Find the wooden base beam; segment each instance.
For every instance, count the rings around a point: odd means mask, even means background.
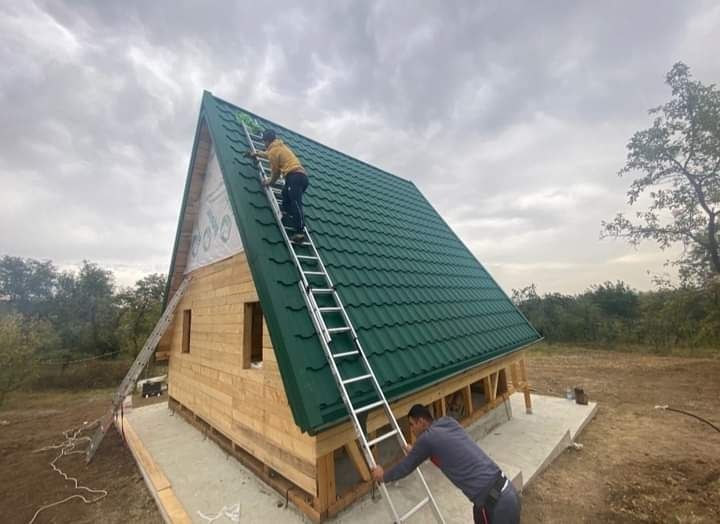
[[[201,418],[175,400],[170,397],[169,406],[203,432],[257,475],[263,481],[293,503],[314,522],[320,522],[339,513],[372,489],[371,475],[365,459],[356,442],[354,430],[346,423],[319,434],[317,452],[323,454],[316,462],[317,480],[317,496],[312,495],[281,475],[233,442]],[[532,412],[525,356],[525,352],[521,351],[493,362],[487,366],[469,372],[393,404],[396,415],[415,403],[431,404],[437,417],[447,414],[446,397],[459,391],[463,397],[463,403],[467,410],[467,416],[459,421],[464,427],[470,425],[492,410],[508,400],[513,391],[523,391],[527,413]],[[341,496],[337,496],[335,473],[335,451],[344,449],[362,480]],[[474,405],[472,396],[473,384],[482,381],[486,402],[479,406]],[[382,424],[372,418],[373,422],[369,434],[373,437]],[[377,461],[377,448],[372,452]]]

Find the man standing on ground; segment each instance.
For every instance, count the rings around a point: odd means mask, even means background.
[[[289,226],[293,228],[294,233],[291,238],[292,242],[300,243],[304,241],[304,219],[302,197],[309,183],[306,172],[294,153],[281,139],[277,138],[276,133],[270,129],[266,129],[262,136],[266,151],[248,152],[248,156],[254,156],[267,159],[270,164],[271,177],[263,182],[264,186],[272,185],[282,176],[285,181],[282,191],[282,200],[281,209],[288,218]]]
[[[424,461],[429,458],[437,465],[451,482],[462,491],[474,505],[473,510],[474,522],[482,524],[517,524],[520,520],[520,501],[512,483],[505,477],[498,466],[485,454],[454,419],[446,416],[434,421],[427,407],[416,403],[410,410],[408,416],[410,429],[417,439],[414,446],[408,448],[408,454],[399,464],[385,472],[381,466],[375,467],[372,472],[373,478],[378,482],[391,482],[407,476]]]

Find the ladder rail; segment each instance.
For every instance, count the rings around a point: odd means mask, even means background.
[[[372,446],[395,435],[404,451],[407,444],[401,429],[374,373],[350,318],[311,236],[305,227],[304,231],[306,240],[303,245],[309,245],[312,256],[300,255],[296,253],[282,220],[282,215],[273,186],[263,186],[284,241],[299,274],[298,284],[309,311],[311,320],[316,330],[335,382],[341,394],[341,398],[350,417],[357,438],[361,444],[360,448],[370,468],[374,468],[377,464],[371,450],[371,444],[362,429],[358,414],[382,406],[386,416],[392,427],[391,434],[372,441]],[[330,346],[332,334],[341,330],[349,333],[363,367],[368,375],[359,378],[343,380],[338,364]],[[429,502],[437,520],[444,524],[444,519],[424,477],[419,469],[415,469],[428,496],[401,517],[390,496],[385,483],[378,484],[387,504],[394,522],[401,523]],[[346,385],[368,379],[380,400],[369,404],[373,406],[371,409],[355,408]],[[324,293],[330,293],[338,308],[319,307],[315,294],[306,274],[323,277],[327,283]],[[341,328],[328,328],[323,316],[323,310],[340,312],[345,325]],[[267,160],[256,157],[260,183],[268,179],[267,166]],[[242,126],[253,153],[257,153],[256,143],[260,141],[257,136],[250,133],[244,121]],[[308,272],[303,269],[301,259],[314,260],[319,266],[316,271]],[[356,353],[352,351],[338,354],[343,356]]]
[[[386,416],[396,432],[396,436],[403,449],[407,446],[407,442],[401,429],[380,386],[367,358],[366,354],[352,323],[349,318],[346,310],[339,296],[335,293],[336,299],[342,315],[347,325],[350,327],[352,336],[359,351],[360,357],[366,370],[370,371],[372,383],[376,392],[382,401],[382,405],[386,412]],[[433,511],[439,521],[444,522],[442,515],[424,476],[418,467],[415,471],[421,482],[426,492]],[[374,457],[370,451],[367,441],[363,435],[362,442],[365,444],[361,448],[371,468],[376,466]],[[392,503],[388,496],[388,503]],[[413,513],[405,515],[408,517]],[[384,487],[384,482],[380,485]],[[396,521],[400,522],[400,520],[396,518]],[[420,509],[419,505],[416,509]]]
[[[144,344],[128,372],[114,394],[114,403],[122,402],[134,385],[137,380],[136,376],[134,380],[132,378],[135,374],[135,370],[139,374],[147,364],[147,360],[143,365],[143,357],[145,353],[152,352],[172,320],[173,314],[167,315],[164,313],[174,311],[185,292],[191,277],[188,277],[181,282],[181,284],[169,303]]]
[[[341,393],[341,398],[352,421],[352,425],[355,432],[356,437],[361,443],[360,448],[371,469],[375,467],[376,463],[372,454],[369,450],[368,441],[361,429],[362,426],[357,416],[356,410],[351,403],[349,393],[345,385],[340,377],[340,373],[335,358],[333,358],[331,349],[323,337],[320,337],[321,345],[331,368],[333,377],[336,384]],[[383,498],[387,501],[394,522],[401,522],[400,517],[390,496],[384,483],[380,483],[379,486],[383,494]],[[301,290],[304,291],[302,283],[299,283]],[[311,320],[315,323],[315,318],[311,315]],[[307,294],[303,292],[303,296],[307,298]]]
[[[193,276],[188,275],[183,280],[163,311],[160,318],[113,395],[111,406],[107,412],[101,418],[101,423],[92,438],[86,452],[86,463],[90,462],[94,456],[125,398],[133,389],[140,375],[152,356],[158,343],[171,323],[178,305],[185,293]]]

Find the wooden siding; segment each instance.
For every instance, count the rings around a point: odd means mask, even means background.
[[[163,341],[170,353],[169,380],[169,394],[249,453],[312,495],[317,495],[316,468],[316,439],[302,433],[293,420],[267,327],[263,321],[263,361],[261,369],[243,369],[244,304],[258,300],[245,255],[242,253],[193,272],[193,279],[177,310],[192,310],[192,328],[189,353],[182,353],[182,314],[176,316]]]

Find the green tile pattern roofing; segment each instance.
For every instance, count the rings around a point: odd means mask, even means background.
[[[251,115],[264,127],[272,128],[291,146],[309,173],[310,185],[305,196],[306,223],[351,318],[366,353],[388,399],[398,398],[533,342],[541,338],[488,273],[413,184],[236,107],[205,92],[200,117],[205,118],[216,149],[271,336],[289,401],[297,425],[312,434],[344,419],[347,415],[302,297],[295,268],[258,181],[256,166],[241,155],[248,147],[237,113]],[[354,401],[361,403],[375,399],[368,381],[350,385]],[[358,362],[345,362],[342,368],[347,377],[361,374]],[[338,334],[336,352],[352,343]],[[328,324],[339,325],[331,317]]]

